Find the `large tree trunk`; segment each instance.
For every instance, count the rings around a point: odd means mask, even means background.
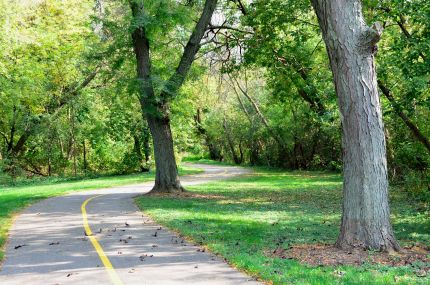
[[[184,191],[180,184],[177,169],[173,148],[173,139],[170,127],[170,121],[167,114],[167,105],[161,106],[155,102],[155,96],[151,78],[151,63],[149,51],[149,42],[144,27],[139,27],[133,33],[133,42],[137,63],[137,70],[138,78],[143,81],[140,101],[142,109],[147,121],[153,140],[156,171],[155,184],[151,192],[169,192]],[[143,6],[132,6],[134,17],[142,17],[144,9]]]
[[[173,139],[169,121],[168,118],[161,118],[147,114],[147,121],[153,138],[156,169],[156,174],[155,185],[151,192],[171,192],[182,191],[184,190],[180,183],[175,157],[173,145]]]
[[[150,42],[147,36],[143,19],[147,18],[143,1],[130,1],[133,17],[139,25],[134,30],[132,34],[133,43],[137,64],[137,71],[138,77],[141,82],[141,87],[140,102],[151,132],[153,139],[156,169],[156,173],[155,186],[151,192],[168,192],[183,191],[179,181],[173,147],[173,140],[170,125],[168,105],[169,100],[176,96],[186,77],[197,52],[200,48],[200,44],[217,4],[217,0],[206,0],[203,10],[185,47],[179,63],[174,73],[166,82],[163,90],[160,95],[155,94],[152,78],[150,50]]]
[[[343,207],[341,231],[336,245],[341,248],[359,247],[386,251],[399,250],[400,248],[394,236],[390,221],[390,214],[388,200],[388,188],[386,154],[384,130],[378,93],[374,60],[376,45],[380,38],[382,28],[379,23],[374,24],[371,28],[366,25],[362,13],[361,0],[311,0],[316,12],[329,57],[341,114],[343,131],[343,158],[344,166]]]

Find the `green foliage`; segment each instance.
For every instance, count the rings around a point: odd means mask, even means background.
[[[77,175],[81,173],[119,173],[139,171],[142,165],[150,163],[150,149],[147,157],[135,155],[135,137],[145,137],[145,124],[139,114],[139,105],[134,93],[131,71],[135,68],[130,64],[131,52],[119,54],[130,46],[130,42],[113,41],[108,31],[125,34],[121,21],[114,24],[108,21],[103,30],[105,34],[101,37],[93,31],[94,21],[99,21],[92,10],[93,1],[86,1],[79,3],[72,1],[37,1],[33,3],[8,5],[4,13],[5,24],[2,30],[0,60],[1,64],[0,89],[0,150],[3,170],[13,175]],[[138,148],[143,150],[151,146],[140,143]],[[21,147],[14,150],[19,144],[21,138],[26,138]]]
[[[200,90],[190,89],[191,93],[200,92],[199,97],[205,100],[200,100],[195,109],[200,109],[201,127],[204,131],[203,140],[206,150],[210,152],[210,145],[215,146],[221,154],[222,159],[229,161],[234,161],[234,155],[238,156],[242,163],[299,168],[316,169],[331,168],[335,165],[340,165],[340,142],[339,123],[337,113],[324,115],[326,119],[319,116],[309,109],[309,105],[300,98],[292,97],[279,98],[271,87],[261,75],[269,76],[265,69],[259,69],[253,72],[246,71],[223,76],[220,83],[218,78],[210,77],[199,83]],[[243,94],[241,88],[251,98],[251,101]],[[257,105],[260,113],[255,108],[252,101]],[[234,146],[234,152],[230,145],[230,141]],[[263,122],[262,115],[266,121],[267,125]],[[189,147],[188,152],[194,152]],[[220,158],[210,157],[214,159]]]
[[[224,31],[224,38],[218,36],[217,41],[227,41],[233,54],[241,47],[245,54],[240,59],[234,58],[223,60],[218,70],[212,67],[211,72],[216,74],[211,80],[219,82],[218,86],[209,86],[203,97],[212,97],[204,109],[202,125],[206,132],[201,141],[206,146],[206,152],[211,153],[211,143],[216,146],[221,154],[216,159],[262,165],[279,166],[296,169],[324,169],[341,170],[341,129],[335,94],[326,52],[319,30],[317,21],[308,1],[258,0],[245,6],[246,13],[239,18],[225,11],[226,23],[235,29]],[[378,78],[391,92],[400,109],[426,138],[430,138],[429,120],[430,113],[428,80],[430,75],[428,48],[430,44],[429,24],[430,6],[426,1],[365,1],[365,12],[368,22],[380,21],[384,23],[385,29],[381,40],[378,45],[377,62]],[[415,137],[393,108],[394,104],[381,93],[386,133],[390,179],[395,183],[415,181],[413,189],[420,189],[420,197],[427,197],[430,156],[428,151]],[[257,103],[269,126],[263,124],[253,106],[229,80],[230,76],[236,77],[241,85]],[[225,58],[228,47],[220,46],[215,50],[219,58]],[[225,121],[230,131],[223,128]],[[234,148],[229,147],[229,141],[233,144]],[[242,97],[242,103],[236,97]]]
[[[430,127],[427,123],[430,119],[430,94],[428,82],[430,74],[428,51],[430,44],[429,22],[430,8],[428,1],[384,1],[369,3],[368,18],[372,21],[380,20],[386,24],[382,40],[379,45],[377,62],[379,80],[389,88],[399,107],[413,122],[426,138],[430,138]],[[398,183],[406,182],[407,188],[411,190],[411,194],[423,197],[428,197],[430,155],[427,149],[417,142],[411,132],[400,119],[393,109],[393,104],[384,99],[384,119],[388,137],[390,177]]]
[[[153,79],[157,95],[164,88],[166,81],[174,72],[186,42],[202,7],[203,1],[145,0],[145,15],[132,18],[129,1],[103,1],[103,12],[94,11],[93,1],[23,1],[11,4],[3,0],[0,7],[0,179],[10,181],[33,176],[76,176],[88,174],[128,173],[148,170],[153,164],[150,138],[138,98],[140,82],[135,79],[135,57],[132,46],[131,30],[144,24],[150,41]],[[342,170],[340,120],[327,57],[316,19],[308,1],[258,0],[244,3],[246,14],[240,14],[236,2],[222,2],[212,24],[226,26],[232,29],[211,30],[205,39],[202,53],[198,55],[185,83],[170,104],[170,117],[178,156],[193,155],[227,162],[284,167],[292,169]],[[377,56],[378,78],[390,89],[399,107],[426,137],[430,138],[429,55],[430,38],[429,27],[430,4],[426,0],[408,1],[364,1],[367,22],[382,21],[385,28]],[[387,142],[389,173],[393,183],[406,186],[414,196],[427,199],[430,156],[426,148],[418,142],[393,108],[393,104],[381,94]],[[84,88],[78,89],[95,70],[97,75]],[[255,104],[241,92],[246,91]],[[96,24],[101,27],[99,32],[94,28]],[[18,148],[21,138],[25,142]]]
[[[97,188],[147,180],[152,174],[102,178],[86,181],[48,184],[57,180],[153,170],[151,138],[138,99],[140,84],[135,78],[136,69],[130,31],[144,25],[151,45],[152,77],[158,102],[165,100],[159,96],[176,67],[204,1],[145,0],[145,13],[140,18],[131,16],[130,1],[103,1],[103,11],[94,11],[94,1],[51,0],[37,1],[0,1],[0,185],[19,185],[0,190],[0,246],[2,245],[13,214],[33,201],[74,190]],[[238,163],[310,170],[342,171],[341,128],[335,93],[326,52],[310,2],[303,0],[258,0],[243,2],[245,13],[240,13],[236,1],[222,2],[212,23],[226,28],[211,28],[204,39],[205,43],[177,96],[169,104],[176,154],[203,163]],[[141,199],[139,203],[160,221],[180,230],[225,256],[237,266],[275,283],[346,284],[383,284],[391,282],[395,276],[402,276],[400,283],[420,283],[410,267],[395,269],[371,266],[341,268],[346,274],[340,279],[330,274],[336,269],[306,267],[290,260],[281,260],[266,255],[281,238],[284,245],[314,241],[332,243],[337,234],[340,203],[340,175],[319,172],[276,172],[258,169],[258,173],[250,177],[190,189],[210,198],[167,199],[152,197]],[[399,0],[385,1],[363,0],[367,22],[382,21],[385,27],[377,55],[378,78],[390,90],[397,105],[426,138],[430,138],[430,94],[429,90],[430,2],[426,0],[403,1]],[[389,173],[394,186],[392,193],[394,224],[397,236],[404,242],[410,240],[428,243],[429,176],[430,154],[414,136],[395,111],[394,104],[381,94],[386,132]],[[193,220],[193,226],[183,222]]]

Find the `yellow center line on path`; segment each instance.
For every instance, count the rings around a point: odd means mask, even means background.
[[[88,222],[86,207],[89,202],[94,199],[104,195],[98,195],[85,200],[81,206],[81,210],[83,219],[83,223],[86,235],[87,235],[95,249],[107,272],[111,280],[114,285],[124,285],[111,263],[109,259],[106,255],[101,246],[92,232]]]

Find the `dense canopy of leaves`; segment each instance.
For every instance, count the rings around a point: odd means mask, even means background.
[[[2,0],[0,4],[0,164],[2,171],[11,177],[42,175],[74,175],[96,173],[117,173],[147,170],[152,164],[151,143],[147,125],[139,110],[131,30],[144,23],[151,48],[153,83],[159,95],[176,67],[204,1],[145,0],[145,16],[132,18],[129,1],[62,1],[48,0],[18,1],[13,6]],[[328,59],[315,16],[308,1],[259,0],[247,2],[237,0],[220,2],[203,39],[202,46],[184,85],[174,97],[170,107],[176,150],[179,156],[196,156],[241,163],[284,167],[294,169],[322,169],[341,170],[340,122]],[[377,68],[383,106],[391,179],[406,181],[422,190],[429,172],[430,153],[424,142],[430,138],[430,54],[430,4],[426,0],[408,1],[369,1],[364,1],[366,18],[370,22],[381,21],[385,28],[377,56]]]

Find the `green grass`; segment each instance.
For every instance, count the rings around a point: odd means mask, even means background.
[[[294,260],[272,257],[270,253],[279,246],[286,248],[292,245],[306,243],[334,243],[339,231],[341,204],[341,175],[318,172],[283,172],[258,168],[256,173],[241,178],[190,187],[189,190],[206,196],[176,198],[153,196],[142,196],[137,199],[138,206],[160,223],[189,237],[196,242],[207,246],[211,251],[224,257],[236,267],[262,279],[277,284],[392,284],[397,279],[396,284],[429,284],[429,278],[416,277],[414,272],[417,268],[430,265],[418,264],[397,268],[367,264],[359,267],[346,266],[332,267],[314,267],[301,264]],[[405,194],[395,188],[391,196],[391,205],[395,232],[403,245],[415,242],[430,244],[430,223],[428,213],[423,209],[417,210],[418,205],[408,200]],[[341,277],[334,273],[337,269],[346,273]]]
[[[4,256],[4,245],[7,237],[7,233],[11,225],[14,214],[30,204],[40,200],[74,191],[80,191],[93,189],[106,188],[116,186],[146,182],[154,179],[154,172],[148,172],[150,173],[135,174],[116,176],[109,176],[90,179],[83,179],[71,181],[56,181],[56,178],[38,181],[22,181],[16,186],[0,186],[0,262]],[[190,167],[182,167],[178,170],[180,175],[194,174],[202,171],[202,170]]]

